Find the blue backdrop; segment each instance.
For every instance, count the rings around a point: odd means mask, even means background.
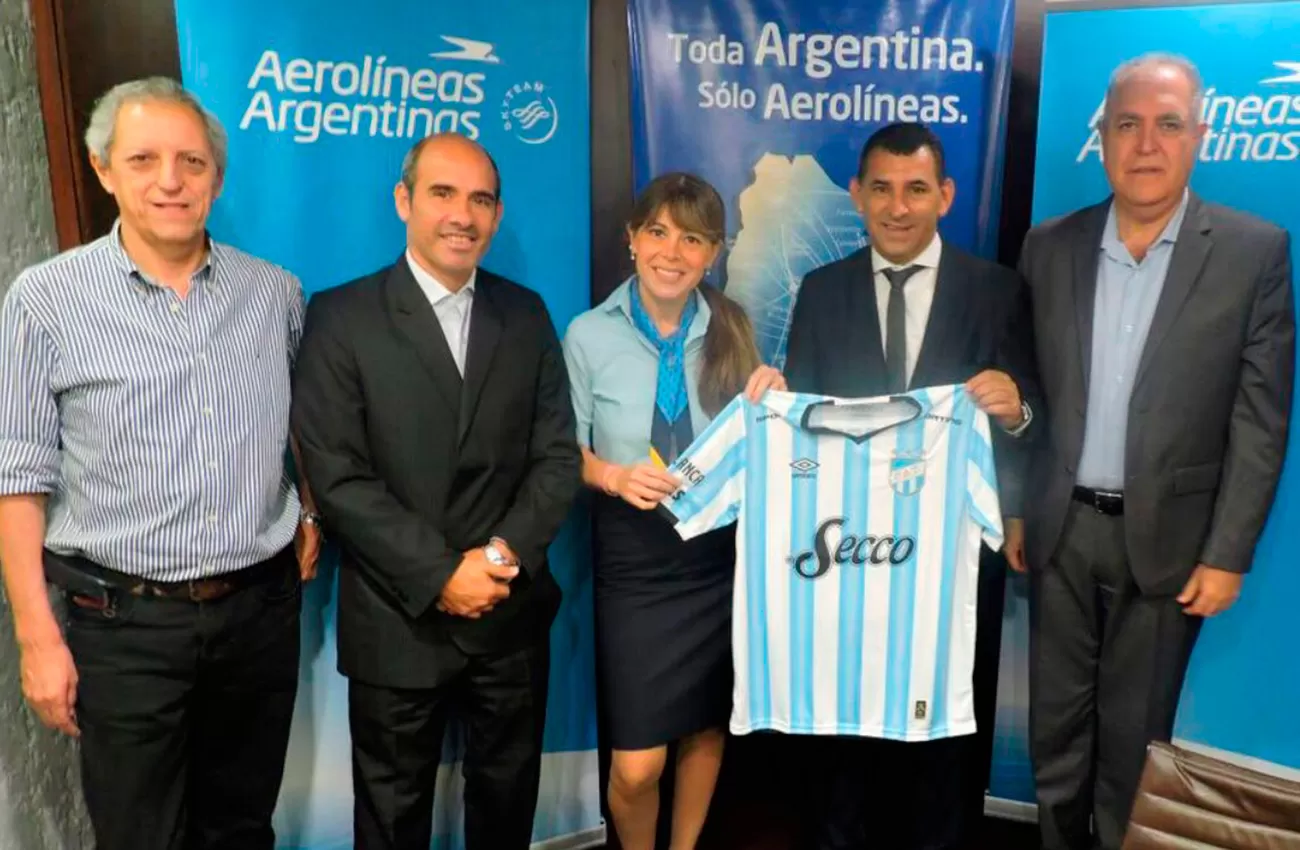
[[[942,139],[957,188],[955,204],[940,228],[945,239],[988,256],[996,247],[1002,142],[1009,70],[1012,0],[922,0],[904,4],[875,0],[848,4],[831,0],[633,0],[630,4],[635,173],[638,190],[660,172],[690,170],[714,184],[727,204],[729,244],[723,275],[726,291],[746,308],[755,324],[763,357],[776,365],[783,363],[788,318],[800,279],[808,272],[864,245],[863,224],[846,191],[869,133],[894,120],[919,120],[930,125]]]
[[[284,266],[300,276],[308,293],[336,285],[395,261],[404,248],[404,230],[394,211],[393,193],[403,155],[416,140],[434,131],[457,131],[481,141],[498,160],[506,215],[484,265],[542,293],[561,334],[572,317],[589,306],[589,206],[588,2],[560,0],[529,4],[500,0],[436,4],[409,0],[370,0],[363,10],[344,0],[176,0],[183,81],[220,117],[230,134],[230,167],[211,225],[216,237]],[[552,549],[551,564],[566,597],[552,634],[552,660],[542,789],[535,830],[536,841],[565,836],[568,847],[603,839],[598,803],[590,581],[583,518],[575,516]],[[334,669],[335,573],[331,562],[306,593],[303,678],[277,826],[281,847],[338,848],[351,846],[351,788],[345,682]],[[435,847],[461,847],[460,779],[454,766],[440,773]],[[459,745],[452,735],[446,753],[454,763]]]
[[[1210,125],[1192,176],[1192,188],[1204,198],[1262,216],[1297,234],[1300,224],[1300,38],[1300,2],[1275,2],[1115,10],[1049,12],[1046,21],[1033,217],[1035,222],[1105,199],[1109,193],[1099,156],[1099,140],[1091,127],[1100,110],[1111,70],[1125,60],[1153,50],[1180,53],[1198,64],[1206,89],[1204,120]],[[1185,739],[1300,769],[1300,736],[1295,729],[1300,712],[1300,665],[1296,653],[1295,603],[1300,596],[1300,573],[1293,562],[1300,537],[1300,506],[1294,441],[1275,505],[1239,602],[1226,614],[1207,622],[1196,647],[1182,698],[1176,735]]]

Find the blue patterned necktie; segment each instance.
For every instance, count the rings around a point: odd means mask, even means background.
[[[638,283],[634,277],[630,285],[631,314],[634,326],[657,351],[659,355],[654,416],[651,427],[651,444],[666,464],[671,464],[693,439],[685,364],[685,340],[698,310],[698,296],[692,292],[683,311],[678,328],[667,337],[661,336],[645,309],[640,295]]]

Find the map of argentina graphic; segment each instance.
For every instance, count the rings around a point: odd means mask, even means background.
[[[744,307],[755,327],[758,346],[764,361],[783,369],[790,319],[800,281],[811,270],[851,254],[866,243],[861,217],[846,189],[835,184],[812,155],[785,156],[767,153],[753,166],[754,179],[739,195],[740,227],[731,246],[726,266],[726,293]]]

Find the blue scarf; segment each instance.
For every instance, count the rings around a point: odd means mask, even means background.
[[[666,463],[671,463],[691,442],[693,434],[690,418],[685,361],[685,341],[698,310],[698,295],[693,292],[685,305],[678,328],[669,336],[663,338],[646,311],[640,295],[638,281],[633,277],[628,288],[633,325],[657,351],[659,356],[656,389],[655,414],[651,429],[651,443]]]

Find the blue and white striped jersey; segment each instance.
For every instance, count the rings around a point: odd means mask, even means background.
[[[738,520],[733,622],[735,685],[731,730],[739,735],[761,729],[803,734],[856,735],[910,741],[936,739],[975,732],[972,679],[976,624],[977,581],[981,539],[995,549],[1002,545],[1002,527],[988,420],[960,386],[941,386],[890,397],[854,400],[770,391],[758,405],[736,397],[672,467],[684,484],[665,504],[685,540]]]

